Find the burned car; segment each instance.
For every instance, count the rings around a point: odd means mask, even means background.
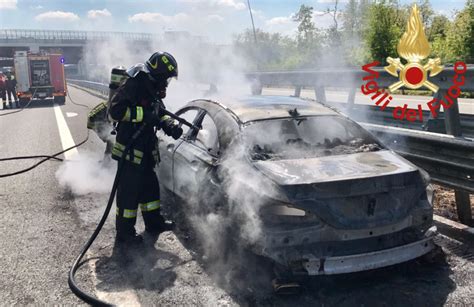
[[[407,261],[426,254],[434,248],[433,237],[437,229],[433,226],[432,191],[427,173],[388,149],[361,126],[327,106],[315,102],[292,97],[264,96],[251,96],[237,101],[219,102],[207,100],[197,100],[190,102],[176,113],[202,129],[185,131],[182,138],[176,141],[159,135],[161,162],[157,170],[163,190],[173,195],[186,211],[186,203],[195,199],[204,210],[226,207],[238,197],[247,202],[239,204],[249,211],[256,210],[250,218],[258,217],[259,236],[249,245],[254,252],[270,259],[276,264],[288,268],[293,274],[308,275],[338,274],[373,269]],[[233,162],[242,164],[234,171],[228,169]],[[239,182],[230,188],[228,182]]]

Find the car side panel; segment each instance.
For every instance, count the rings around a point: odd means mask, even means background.
[[[215,160],[213,157],[201,149],[187,141],[183,141],[175,151],[173,156],[174,162],[173,172],[174,188],[174,193],[184,200],[191,201],[199,199],[200,190],[209,182],[208,174]]]

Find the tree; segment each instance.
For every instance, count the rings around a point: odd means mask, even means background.
[[[320,43],[321,40],[313,21],[313,7],[304,5],[301,6],[299,10],[292,18],[294,22],[298,22],[297,48],[298,50],[300,61],[297,68],[312,68],[316,66],[320,55],[321,44]]]
[[[427,36],[429,41],[433,41],[438,37],[445,38],[446,36],[447,29],[448,29],[450,25],[450,21],[449,20],[446,16],[442,15],[437,15],[432,18],[431,26],[426,30]]]
[[[420,13],[425,29],[425,30],[429,28],[431,25],[433,19],[434,13],[434,12],[430,3],[429,0],[423,0],[418,3],[418,6]]]
[[[299,11],[292,17],[293,21],[298,22],[298,37],[299,41],[306,42],[312,40],[316,31],[316,28],[313,21],[312,22],[313,16],[313,7],[304,5],[301,5]]]
[[[447,56],[447,60],[452,62],[460,60],[467,62],[474,62],[474,0],[468,0],[464,9],[457,14],[446,34]]]
[[[334,0],[334,4],[333,9],[329,8],[322,14],[324,15],[328,14],[332,17],[333,21],[333,25],[329,27],[330,28],[326,30],[326,37],[325,42],[328,47],[334,50],[335,48],[339,49],[341,48],[342,38],[341,34],[339,30],[339,23],[338,19],[340,16],[339,7],[339,0]]]
[[[369,0],[350,0],[346,6],[342,15],[343,26],[342,35],[342,43],[344,51],[344,56],[346,63],[357,65],[365,63],[368,57],[368,52],[366,44],[363,38],[368,28],[369,10],[370,5]]]
[[[278,70],[293,69],[297,68],[301,60],[297,52],[295,40],[284,36],[278,33],[269,33],[257,28],[256,33],[258,44],[255,44],[253,32],[251,29],[247,29],[236,37],[234,41],[234,45],[238,53],[240,53],[246,61],[252,64],[250,68],[254,70]]]
[[[466,13],[468,21],[470,21],[469,24],[466,37],[466,45],[467,49],[466,60],[469,63],[474,63],[474,0],[468,0],[466,4]]]
[[[398,8],[398,2],[393,2],[381,1],[370,6],[368,28],[365,37],[371,56],[372,60],[376,60],[386,65],[386,58],[389,56],[394,57],[398,57],[396,47],[403,31],[400,25],[403,19]]]

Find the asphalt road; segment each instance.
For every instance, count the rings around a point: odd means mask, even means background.
[[[252,306],[256,305],[273,306],[351,306],[355,305],[400,306],[438,306],[446,304],[474,305],[474,259],[468,250],[472,248],[473,242],[458,241],[442,236],[437,239],[444,250],[432,259],[421,259],[379,270],[335,277],[315,278],[305,282],[301,294],[283,297],[272,294],[269,280],[263,278],[261,262],[247,254],[246,271],[231,274],[233,269],[224,265],[217,270],[199,251],[198,245],[185,230],[165,233],[145,251],[140,252],[132,263],[125,264],[113,254],[114,218],[112,213],[103,230],[88,256],[90,260],[80,270],[78,280],[81,286],[103,299],[122,305],[151,305]],[[0,202],[3,208],[0,218],[1,245],[0,252],[0,305],[29,305],[78,304],[82,303],[70,291],[67,284],[67,273],[81,246],[92,232],[105,207],[113,173],[113,166],[103,168],[99,162],[105,145],[92,133],[88,142],[79,148],[78,155],[66,154],[67,162],[49,161],[28,173],[0,179]],[[73,104],[69,98],[64,106],[34,103],[22,112],[0,117],[0,158],[14,156],[56,153],[71,142],[78,143],[87,136],[86,121],[87,109]],[[97,104],[100,99],[70,86],[70,95],[74,101],[91,107]],[[12,162],[1,162],[0,174],[8,173],[31,165],[34,160],[20,160]],[[83,195],[79,196],[60,184],[56,175],[58,168],[62,170],[60,178],[69,182]],[[143,223],[139,220],[138,230],[143,230]],[[171,206],[164,199],[164,206]],[[0,110],[0,115],[8,111]]]

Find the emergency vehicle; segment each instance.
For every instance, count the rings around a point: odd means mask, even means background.
[[[15,74],[17,81],[17,94],[21,104],[35,98],[43,99],[50,98],[54,98],[54,102],[60,104],[64,104],[67,91],[64,69],[64,57],[60,54],[35,54],[24,51],[16,51],[14,57]]]

